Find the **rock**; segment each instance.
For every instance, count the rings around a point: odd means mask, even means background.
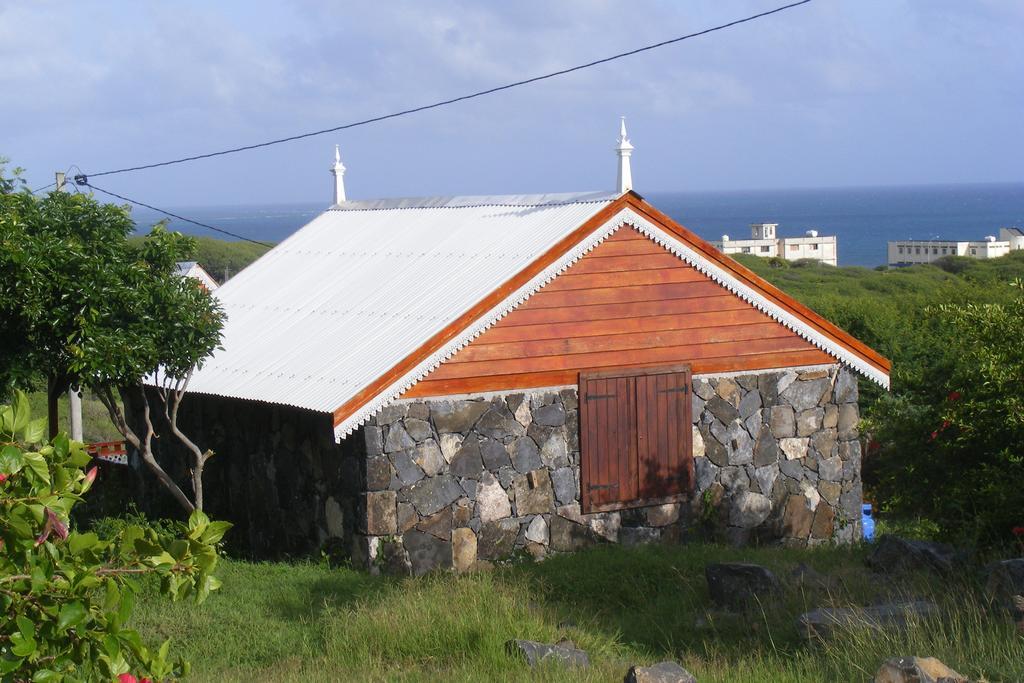
[[[483,523],[478,534],[477,547],[477,555],[480,559],[491,560],[497,560],[509,557],[514,547],[519,531],[519,522],[514,519],[508,518]]]
[[[514,478],[513,484],[516,512],[519,517],[534,514],[554,513],[554,495],[549,471],[545,469],[536,469],[525,475],[519,475]]]
[[[936,658],[902,657],[891,659],[884,663],[875,675],[874,683],[969,683],[967,678],[948,667]]]
[[[564,425],[566,420],[566,415],[564,406],[557,402],[543,406],[534,410],[533,415],[533,421],[537,424],[543,426],[557,426]]]
[[[774,484],[778,477],[780,472],[779,465],[775,463],[761,467],[757,467],[754,471],[754,477],[762,494],[766,496],[770,496],[772,492]]]
[[[858,435],[858,427],[859,417],[857,404],[852,403],[840,405],[837,422],[838,438],[842,440],[849,440],[856,439]]]
[[[413,460],[423,471],[426,476],[432,477],[440,473],[446,464],[437,442],[430,438],[417,445],[412,456]]]
[[[693,457],[697,458],[705,456],[705,445],[703,437],[698,429],[695,425],[691,427],[692,431],[692,445]]]
[[[519,476],[511,465],[501,467],[498,471],[497,477],[500,484],[507,490],[511,489],[516,476]]]
[[[645,509],[647,524],[652,527],[661,527],[670,525],[678,521],[680,514],[680,505],[677,503],[668,503],[666,504],[649,507]]]
[[[442,540],[450,541],[451,537],[452,521],[452,511],[450,507],[445,509],[429,517],[423,519],[414,527],[418,530],[432,535]]]
[[[834,507],[838,504],[841,491],[841,486],[839,483],[830,481],[821,481],[818,485],[818,490],[821,496],[829,505]]]
[[[586,525],[571,520],[559,514],[551,517],[549,524],[550,547],[554,550],[564,552],[573,552],[594,544],[601,539]]]
[[[744,426],[752,438],[756,441],[760,435],[764,426],[764,420],[762,410],[758,410],[744,420]]]
[[[779,398],[792,406],[798,413],[818,406],[826,391],[831,390],[830,382],[826,377],[812,380],[798,380],[789,385],[784,391],[780,391]]]
[[[489,404],[482,401],[435,401],[430,404],[430,416],[438,433],[467,433],[488,408]]]
[[[996,562],[986,567],[985,588],[986,592],[991,599],[1009,609],[1016,621],[1024,620],[1024,610],[1013,598],[1024,594],[1024,558],[1016,558]]]
[[[551,472],[551,478],[556,501],[560,504],[565,505],[570,504],[577,499],[577,489],[574,470],[569,467],[564,467]]]
[[[622,545],[628,547],[653,543],[657,542],[661,537],[662,529],[658,528],[640,527],[621,527],[618,531],[618,536],[617,541]]]
[[[762,402],[760,394],[756,391],[748,391],[739,402],[738,409],[741,418],[745,420],[751,416],[762,407]]]
[[[776,398],[789,388],[793,383],[797,381],[798,375],[795,371],[790,370],[776,376],[777,378],[776,384],[774,390]]]
[[[748,489],[749,485],[749,479],[744,468],[739,466],[726,467],[721,469],[720,480],[725,489],[731,493]]]
[[[779,459],[779,453],[778,443],[769,430],[761,430],[754,446],[753,453],[753,464],[757,467],[761,467],[777,463]]]
[[[376,562],[382,574],[396,576],[407,576],[413,573],[411,560],[409,554],[405,548],[404,543],[389,540],[379,544]]]
[[[793,460],[806,458],[809,442],[808,438],[781,438],[779,441],[779,447],[788,460]]]
[[[440,539],[431,534],[413,529],[402,536],[402,540],[410,562],[413,574],[419,576],[435,569],[451,568],[452,563],[452,556],[451,543]]]
[[[765,495],[744,490],[733,497],[729,511],[729,521],[731,525],[749,529],[755,528],[764,522],[770,514],[772,507],[770,499]]]
[[[810,443],[821,458],[833,457],[833,450],[838,451],[836,447],[837,441],[837,432],[833,429],[822,429],[811,437]]]
[[[432,515],[449,505],[463,495],[463,490],[456,480],[448,473],[420,481],[408,488],[407,493],[409,500],[421,516],[427,516]]]
[[[542,515],[537,515],[530,523],[527,528],[525,535],[526,539],[535,543],[546,545],[549,541],[548,526]]]
[[[867,559],[868,566],[875,571],[886,573],[908,571],[929,570],[944,574],[951,574],[957,566],[960,560],[952,546],[941,543],[912,539],[906,539],[890,535],[883,535],[878,541],[876,546]]]
[[[887,604],[861,608],[821,608],[799,615],[797,622],[798,630],[808,638],[829,638],[839,631],[867,627],[880,629],[889,628],[901,629],[906,627],[909,619],[919,619],[937,615],[938,609],[934,603],[923,601]]]
[[[459,572],[467,571],[473,568],[476,563],[477,555],[477,539],[476,535],[471,528],[457,528],[452,530],[451,540],[452,548],[452,565],[455,570]]]
[[[705,400],[698,395],[695,390],[691,394],[691,417],[693,422],[696,423],[699,421],[701,416],[704,411],[705,404]]]
[[[570,462],[569,460],[567,443],[564,433],[557,431],[552,433],[544,442],[540,452],[540,456],[544,466],[551,470],[569,466]]]
[[[796,415],[796,422],[797,436],[802,437],[810,436],[821,429],[824,412],[822,408],[815,407],[801,412]]]
[[[720,422],[724,425],[728,425],[739,418],[739,411],[731,404],[719,396],[716,395],[706,402],[706,409]]]
[[[789,495],[786,500],[782,521],[782,536],[789,538],[805,539],[810,535],[814,514],[807,504],[807,499],[802,495]]]
[[[412,418],[406,418],[404,421],[404,427],[409,436],[416,442],[421,442],[432,437],[432,430],[429,423],[425,420]]]
[[[414,460],[415,451],[411,450],[398,451],[390,455],[398,478],[402,485],[407,486],[411,485],[423,479],[425,475],[422,469]]]
[[[384,490],[388,488],[395,473],[390,461],[387,456],[381,455],[377,456],[368,456],[365,461],[366,463],[366,482],[367,490],[372,491]]]
[[[787,405],[777,405],[770,408],[770,420],[769,424],[772,433],[777,439],[795,436],[796,428],[795,414],[792,407]]]
[[[385,453],[392,453],[408,449],[414,448],[416,444],[415,442],[400,423],[394,423],[389,427],[384,446]]]
[[[705,450],[707,459],[718,466],[725,466],[728,462],[728,452],[727,447],[722,444],[717,438],[710,437],[705,440]]]
[[[478,481],[474,479],[464,478],[459,482],[468,499],[472,501],[476,501],[476,494],[478,486]]]
[[[493,406],[480,418],[475,426],[475,430],[482,435],[500,440],[509,434],[523,433],[524,431],[519,423],[514,421],[511,414],[504,405]]]
[[[414,527],[419,520],[419,516],[412,505],[406,502],[399,502],[397,505],[397,533],[402,534]]]
[[[613,542],[617,542],[619,531],[621,527],[621,514],[617,512],[609,512],[591,515],[588,521],[588,525],[595,534],[604,539]]]
[[[834,530],[834,511],[827,503],[826,505],[817,505],[811,527],[811,538],[820,539],[826,540],[831,538]]]
[[[552,661],[567,667],[584,668],[589,667],[589,659],[586,652],[575,648],[571,642],[566,644],[547,644],[525,640],[512,640],[505,645],[510,655],[522,657],[532,669],[544,662]]]
[[[406,416],[408,408],[408,404],[391,404],[380,410],[375,416],[376,423],[379,425],[388,425],[400,420]]]
[[[743,609],[750,608],[757,608],[758,604],[772,598],[780,589],[779,581],[771,571],[761,565],[746,563],[715,563],[705,566],[705,574],[711,599],[714,604],[719,607]]]
[[[516,421],[524,427],[528,427],[532,420],[529,401],[522,400],[519,404],[513,411],[513,416]]]
[[[690,673],[676,662],[667,661],[649,666],[632,666],[624,679],[624,683],[697,683],[697,679]]]
[[[577,501],[567,505],[563,505],[556,508],[557,515],[580,524],[585,524],[586,521],[581,513],[580,505]]]
[[[508,495],[493,475],[488,472],[483,475],[477,487],[476,497],[477,513],[483,523],[486,523],[509,517],[511,513],[511,505]]]
[[[693,392],[701,398],[706,401],[712,398],[715,394],[715,391],[706,378],[694,378],[692,382],[693,386]]]
[[[818,461],[818,475],[820,480],[835,482],[841,481],[843,477],[843,461],[837,456],[833,456],[822,459]]]
[[[533,439],[528,436],[525,436],[515,440],[508,448],[513,467],[521,473],[526,473],[543,467],[544,463],[542,462],[539,449]]]
[[[495,472],[501,468],[507,466],[511,466],[511,460],[505,447],[498,441],[488,438],[480,440],[480,450],[484,466],[488,470]]]
[[[428,403],[423,402],[409,403],[407,407],[408,409],[406,415],[407,417],[421,420],[429,420],[430,410]]]
[[[344,536],[344,517],[342,509],[338,501],[332,497],[328,497],[325,503],[325,521],[327,532],[330,537],[341,538]]]
[[[439,435],[439,445],[445,461],[450,463],[454,457],[462,447],[465,439],[461,434],[455,433],[444,433]],[[477,450],[479,453],[479,447],[475,436],[472,441],[477,444]]]
[[[708,458],[695,459],[694,465],[698,491],[703,491],[716,481],[719,475],[720,468],[716,465]]]
[[[733,465],[741,465],[753,463],[753,441],[740,420],[737,420],[729,425],[726,433],[727,439],[726,443],[728,455],[728,464]]]
[[[484,468],[479,441],[474,435],[466,438],[458,452],[450,459],[449,469],[452,474],[461,478],[468,478],[477,480],[482,476]]]
[[[716,391],[717,395],[734,407],[738,407],[740,402],[740,387],[734,379],[726,377],[717,380]]]
[[[839,371],[839,375],[836,381],[834,394],[836,403],[842,404],[849,403],[856,403],[858,400],[858,389],[857,378],[855,374],[844,368]]]
[[[838,422],[838,413],[839,409],[837,405],[829,403],[825,406],[824,410],[822,426],[827,429],[836,429]]]
[[[366,454],[370,456],[382,455],[384,453],[383,448],[383,429],[378,426],[368,425],[364,427],[364,438],[366,446]]]
[[[811,370],[799,372],[798,375],[798,380],[809,380],[827,378],[829,375],[828,371],[824,369],[817,370]]]
[[[375,536],[389,535],[396,533],[397,526],[396,507],[397,498],[395,491],[377,491],[361,494],[361,500],[360,531],[368,535]]]

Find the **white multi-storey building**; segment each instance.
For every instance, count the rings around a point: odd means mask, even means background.
[[[903,266],[930,263],[946,256],[963,256],[980,259],[988,259],[1004,256],[1011,251],[1024,249],[1024,231],[1019,228],[1000,228],[999,240],[994,236],[987,236],[984,240],[968,241],[946,240],[904,240],[888,242],[888,265],[893,266]]]
[[[777,223],[756,223],[751,225],[751,239],[733,240],[727,235],[723,235],[721,240],[711,243],[725,254],[751,254],[764,257],[780,257],[788,260],[813,259],[833,266],[837,266],[837,241],[835,236],[819,236],[816,230],[809,230],[804,237],[795,237],[777,238],[776,233]]]

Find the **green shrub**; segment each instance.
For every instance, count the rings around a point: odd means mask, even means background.
[[[131,616],[137,579],[149,575],[160,578],[160,592],[176,600],[192,595],[200,603],[220,584],[212,574],[218,560],[215,545],[231,525],[225,522],[212,522],[200,511],[194,512],[181,533],[170,534],[152,527],[126,524],[102,539],[96,532],[80,532],[69,529],[70,514],[95,481],[96,467],[84,471],[91,461],[83,446],[61,434],[50,443],[42,444],[46,419],[31,421],[28,397],[17,391],[13,405],[0,406],[0,560],[0,681],[109,681],[123,672],[163,679],[187,672],[185,663],[169,661],[169,640],[154,651],[145,646],[136,632],[125,626]]]

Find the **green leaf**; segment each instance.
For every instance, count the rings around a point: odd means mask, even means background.
[[[81,623],[88,614],[88,610],[82,602],[77,601],[64,604],[60,610],[57,623],[57,628],[58,632],[62,632]]]
[[[14,446],[4,446],[0,452],[0,472],[9,475],[18,473],[24,467],[24,458],[21,450]]]
[[[51,670],[43,669],[35,672],[31,680],[35,683],[55,683],[62,680],[63,678],[62,674]]]
[[[210,544],[216,544],[222,539],[224,535],[234,524],[224,521],[216,521],[210,523],[201,536],[201,540],[205,543]]]
[[[56,455],[62,458],[66,457],[70,452],[70,441],[66,433],[61,432],[53,439],[52,444],[55,450]]]
[[[31,414],[31,406],[27,394],[19,390],[15,392],[11,408],[13,412],[12,419],[12,428],[10,431],[17,435],[21,435],[28,425]]]
[[[46,438],[47,426],[47,418],[43,417],[30,421],[27,426],[22,437],[24,442],[28,444],[38,444],[43,442]]]
[[[21,615],[19,615],[16,619],[20,634],[24,638],[29,639],[33,637],[35,630],[33,622],[26,617]]]
[[[40,453],[24,452],[23,456],[25,463],[28,467],[35,475],[39,480],[46,484],[50,484],[50,472],[46,461]]]
[[[34,639],[30,637],[26,638],[20,633],[10,635],[10,640],[12,644],[11,651],[15,656],[22,657],[28,657],[35,653],[37,645]]]
[[[5,405],[0,406],[0,434],[13,439],[15,435],[13,426],[14,422],[14,412],[11,406]]]
[[[74,533],[69,536],[68,541],[69,547],[72,554],[77,555],[85,551],[94,547],[99,544],[99,537],[94,533],[91,532],[87,533]]]

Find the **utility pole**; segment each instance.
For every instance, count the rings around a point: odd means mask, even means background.
[[[75,387],[71,386],[68,390],[69,413],[70,419],[70,435],[72,440],[83,442],[82,412],[81,393]],[[65,173],[57,171],[55,175],[56,185],[56,191],[63,192],[66,184]]]

